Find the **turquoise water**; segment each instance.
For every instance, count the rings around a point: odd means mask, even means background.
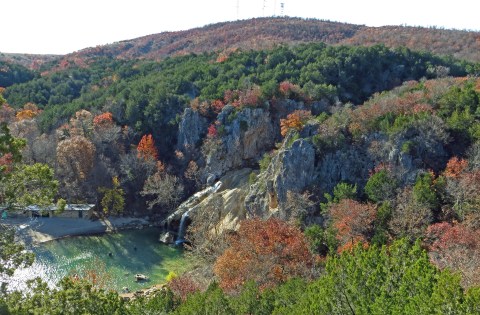
[[[128,287],[131,291],[151,286],[155,284],[164,282],[167,274],[171,271],[180,274],[191,265],[188,259],[184,257],[183,250],[158,243],[159,230],[150,229],[122,231],[117,233],[94,236],[81,236],[62,239],[41,244],[30,249],[36,254],[35,262],[31,267],[17,271],[9,285],[11,289],[23,289],[26,281],[39,276],[51,286],[55,286],[63,277],[77,274],[81,277],[92,279],[94,275],[99,286],[120,291],[124,287]],[[134,276],[137,272],[148,276],[149,280],[142,282],[136,282]]]

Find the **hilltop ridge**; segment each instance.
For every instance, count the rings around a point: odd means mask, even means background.
[[[87,48],[63,56],[45,55],[0,54],[0,61],[7,61],[21,64],[32,69],[37,69],[42,65],[48,65],[53,68],[65,68],[72,64],[84,66],[94,59],[100,57],[105,57],[121,59],[141,59],[158,60],[173,56],[214,51],[227,52],[238,49],[245,50],[257,50],[268,49],[281,44],[293,45],[301,43],[318,42],[323,42],[330,45],[350,45],[369,46],[377,44],[384,44],[388,47],[398,47],[403,46],[416,50],[423,50],[442,55],[451,55],[456,58],[480,62],[480,32],[434,28],[403,26],[390,26],[374,27],[322,20],[287,17],[269,17],[217,23],[187,30],[171,32],[164,32],[121,41],[111,44]]]

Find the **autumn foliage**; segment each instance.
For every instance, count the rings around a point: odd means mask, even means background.
[[[224,103],[233,105],[234,107],[253,106],[257,106],[261,105],[262,99],[262,95],[260,87],[254,84],[252,87],[246,89],[236,90],[226,90],[224,93]]]
[[[304,126],[306,121],[311,117],[311,113],[309,111],[303,110],[297,110],[288,115],[286,119],[281,119],[280,121],[281,131],[281,135],[284,136],[288,133],[288,131],[292,129],[297,131],[301,131],[302,130]]]
[[[427,230],[427,242],[431,256],[433,262],[441,268],[450,268],[456,271],[461,271],[463,278],[463,283],[465,286],[478,285],[480,282],[480,231],[458,223],[452,224],[446,222],[442,222],[431,225]]]
[[[210,138],[215,138],[217,135],[218,134],[217,129],[215,125],[216,124],[211,124],[208,128],[207,132],[207,136]]]
[[[29,120],[34,118],[41,112],[35,104],[31,103],[27,103],[26,105],[25,103],[23,110],[18,111],[16,115],[16,119],[19,121],[24,120]]]
[[[86,138],[81,136],[76,136],[62,141],[58,144],[56,152],[57,154],[57,162],[61,170],[76,180],[83,181],[86,179],[93,167],[94,163],[96,149],[92,142]]]
[[[370,236],[373,232],[376,215],[376,206],[370,203],[364,204],[351,199],[343,199],[338,203],[334,203],[330,206],[329,210],[334,228],[337,230],[337,239],[340,243],[339,252],[352,248],[355,244],[360,243],[367,244]]]
[[[452,157],[448,162],[445,171],[445,176],[448,177],[457,178],[465,169],[468,165],[468,163],[466,160],[457,158],[458,157]]]
[[[299,86],[288,81],[284,81],[279,84],[279,92],[286,98],[296,99],[299,98],[304,98],[304,96],[300,87],[301,86]]]
[[[149,135],[144,135],[141,139],[137,147],[137,157],[145,160],[151,159],[156,160],[158,159],[158,152],[155,146],[155,144],[152,134],[147,134]]]
[[[262,288],[271,287],[293,277],[307,275],[309,270],[313,263],[313,257],[308,248],[307,242],[302,232],[297,228],[279,219],[271,218],[265,221],[257,218],[243,221],[237,233],[230,238],[230,246],[217,260],[214,267],[215,274],[219,277],[221,287],[229,291],[238,290],[247,280],[254,280]]]
[[[111,113],[110,112],[106,112],[104,113],[103,113],[94,117],[93,122],[95,128],[99,128],[111,126],[113,123],[113,117]]]
[[[176,296],[180,297],[180,299],[184,301],[188,296],[189,295],[194,293],[200,291],[200,287],[190,276],[186,275],[180,275],[182,276],[175,277],[171,280],[168,282],[168,286]]]

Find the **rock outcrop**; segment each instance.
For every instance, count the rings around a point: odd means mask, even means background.
[[[205,159],[206,163],[204,170],[203,178],[205,179],[212,175],[219,178],[229,171],[235,169],[247,167],[266,151],[272,148],[275,142],[275,136],[273,124],[268,110],[260,108],[244,108],[239,111],[231,105],[226,105],[218,116],[219,127],[218,135],[214,149],[207,152]]]
[[[205,118],[201,116],[198,112],[193,110],[190,108],[186,108],[183,113],[182,118],[179,124],[179,130],[177,138],[177,149],[183,152],[186,156],[190,156],[195,150],[203,136],[206,132],[207,128],[207,122]]]
[[[229,172],[224,176],[213,186],[207,188],[195,194],[179,206],[176,211],[172,214],[163,222],[163,226],[167,228],[172,226],[174,222],[179,222],[182,216],[187,212],[192,221],[201,220],[208,220],[210,225],[214,227],[215,233],[219,234],[226,230],[234,230],[238,228],[239,222],[247,217],[246,211],[244,205],[244,201],[249,189],[249,177],[252,171],[249,167],[235,171]]]
[[[250,214],[265,217],[275,215],[288,220],[288,215],[285,211],[287,206],[287,195],[288,191],[297,193],[302,192],[315,178],[314,173],[315,151],[312,145],[305,139],[294,140],[290,147],[288,144],[292,141],[288,136],[284,142],[283,146],[273,158],[267,169],[258,176],[256,183],[251,186],[248,194],[245,200],[245,207]]]
[[[318,178],[319,187],[325,192],[332,192],[334,187],[340,182],[355,183],[363,186],[368,178],[369,172],[374,166],[374,162],[368,154],[365,149],[359,146],[349,146],[326,154],[321,160],[316,171]]]
[[[239,222],[247,217],[246,210],[244,206],[244,201],[249,189],[249,177],[252,171],[249,167],[235,171],[229,172],[220,179],[222,185],[220,189],[206,198],[191,210],[192,222],[202,217],[207,220],[211,220],[213,224],[212,233],[220,234],[227,230],[236,230],[239,226]]]

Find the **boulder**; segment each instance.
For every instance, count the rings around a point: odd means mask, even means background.
[[[166,245],[173,244],[175,241],[175,237],[173,233],[169,232],[165,232],[161,234],[159,238],[159,242],[163,243],[164,244],[168,244]]]

